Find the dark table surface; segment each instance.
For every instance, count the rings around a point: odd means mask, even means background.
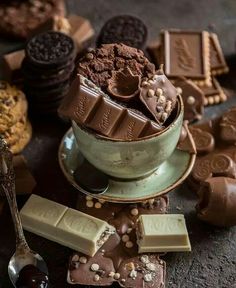
[[[68,11],[89,18],[97,33],[108,17],[120,14],[131,14],[139,16],[147,25],[149,29],[149,40],[156,39],[161,28],[182,28],[207,29],[218,33],[231,70],[228,75],[218,78],[224,87],[232,90],[231,97],[226,103],[205,109],[205,119],[219,115],[229,107],[236,105],[236,61],[234,56],[235,52],[236,28],[236,0],[200,0],[196,1],[182,0],[177,1],[173,0],[118,0],[71,0],[67,2]],[[170,200],[170,212],[185,213],[192,249],[192,253],[170,253],[164,257],[167,264],[167,271],[166,288],[187,288],[198,287],[227,288],[236,287],[236,228],[217,228],[199,221],[195,215],[196,195],[185,184],[169,194]],[[57,120],[40,118],[32,121],[34,131],[32,140],[23,153],[27,160],[30,169],[35,177],[38,184],[34,192],[53,200],[73,207],[78,193],[67,183],[59,167],[57,156],[58,146],[62,137],[69,126]],[[47,261],[50,271],[51,287],[59,288],[68,287],[66,283],[66,270],[71,250],[29,233],[25,233],[31,249],[38,251]],[[0,287],[7,288],[12,287],[7,277],[7,265],[15,247],[15,237],[11,218],[7,205],[0,218]],[[11,42],[0,39],[0,54],[13,50],[17,46],[21,47],[23,43]],[[20,208],[28,197],[22,196],[17,199]]]

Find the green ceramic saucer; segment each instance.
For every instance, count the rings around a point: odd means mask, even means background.
[[[78,159],[82,156],[74,136],[72,129],[69,129],[63,138],[59,148],[59,161],[61,169],[65,176],[72,185],[81,192],[98,199],[102,199],[111,202],[124,203],[141,202],[159,196],[172,190],[182,183],[189,174],[190,173],[194,163],[196,155],[194,154],[176,149],[168,160],[161,165],[154,173],[145,178],[137,180],[131,180],[109,179],[109,186],[105,193],[103,194],[96,195],[84,190],[74,181],[73,174],[78,165]]]

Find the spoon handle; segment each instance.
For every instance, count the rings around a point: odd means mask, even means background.
[[[4,140],[0,138],[0,181],[1,187],[5,194],[9,205],[14,225],[16,236],[16,245],[17,251],[21,250],[22,252],[30,249],[27,243],[24,235],[20,217],[17,205],[15,193],[15,176],[12,159],[13,158],[12,154],[7,147],[7,146]]]

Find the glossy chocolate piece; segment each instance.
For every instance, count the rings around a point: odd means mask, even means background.
[[[176,88],[173,85],[167,78],[164,74],[161,68],[153,77],[143,80],[141,84],[140,95],[140,99],[146,107],[156,120],[158,124],[162,125],[167,119],[175,107],[176,104],[177,94]]]
[[[231,178],[223,177],[214,177],[207,180],[201,184],[201,187],[198,192],[199,201],[196,207],[197,213],[198,218],[213,225],[220,226],[232,226],[236,225],[236,180]]]
[[[205,31],[191,31],[179,30],[166,30],[162,32],[163,45],[162,46],[164,57],[164,71],[167,77],[176,78],[182,76],[197,82],[198,84],[202,85],[205,83],[207,85],[211,85],[210,76],[210,70],[209,59],[210,55],[209,44],[209,33]]]
[[[112,72],[112,76],[108,81],[108,86],[107,90],[112,98],[119,100],[123,102],[127,102],[134,98],[139,92],[140,76],[138,75],[134,75],[130,69],[128,68],[127,68],[120,71],[118,71]]]
[[[220,131],[221,139],[227,142],[235,143],[236,141],[236,107],[234,107],[224,114],[220,123],[220,127],[221,133]]]
[[[189,128],[192,135],[196,146],[197,152],[199,154],[205,154],[210,152],[214,150],[215,146],[215,141],[213,135],[210,133],[202,130],[198,128],[194,128],[194,126]]]
[[[226,73],[230,70],[229,69],[225,60],[225,59],[219,40],[217,34],[213,33],[211,33],[209,34],[210,40],[210,61],[211,71],[212,75],[219,75],[225,73]]]
[[[206,106],[211,105],[218,104],[227,100],[227,96],[224,91],[215,77],[212,77],[212,84],[211,86],[207,86],[205,85],[200,87],[200,88],[204,94],[204,105]]]
[[[181,96],[183,100],[184,104],[184,119],[190,121],[199,120],[202,118],[204,110],[204,95],[203,93],[197,86],[193,81],[185,79],[186,78],[181,78],[174,81],[174,84],[178,92]]]
[[[31,264],[24,266],[21,270],[19,274],[19,278],[17,279],[16,286],[18,288],[47,288],[49,283],[49,280],[47,275],[39,270],[38,268],[33,265],[29,265]]]
[[[59,112],[62,116],[67,117],[84,127],[89,128],[97,133],[113,139],[132,140],[148,135],[151,131],[152,134],[160,131],[161,127],[156,123],[140,115],[134,110],[128,109],[118,104],[110,99],[97,87],[93,83],[82,76],[77,76],[72,83],[70,91],[60,107]]]

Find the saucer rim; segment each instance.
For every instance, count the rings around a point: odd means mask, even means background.
[[[87,191],[78,185],[74,180],[71,174],[68,172],[63,163],[62,151],[64,144],[63,145],[65,138],[69,136],[68,135],[73,133],[73,130],[71,126],[66,132],[62,138],[58,149],[58,159],[60,168],[63,174],[67,180],[77,191],[82,193],[88,196],[92,197],[96,199],[100,199],[108,202],[117,203],[137,203],[147,201],[151,199],[155,198],[168,193],[175,189],[176,188],[187,178],[191,171],[195,162],[196,158],[196,154],[181,150],[181,152],[186,153],[188,153],[190,156],[188,163],[185,170],[181,176],[181,177],[176,180],[173,184],[160,191],[147,196],[138,197],[132,198],[127,198],[106,196],[105,194],[107,190],[100,194],[94,194]],[[179,148],[175,148],[176,151]]]

